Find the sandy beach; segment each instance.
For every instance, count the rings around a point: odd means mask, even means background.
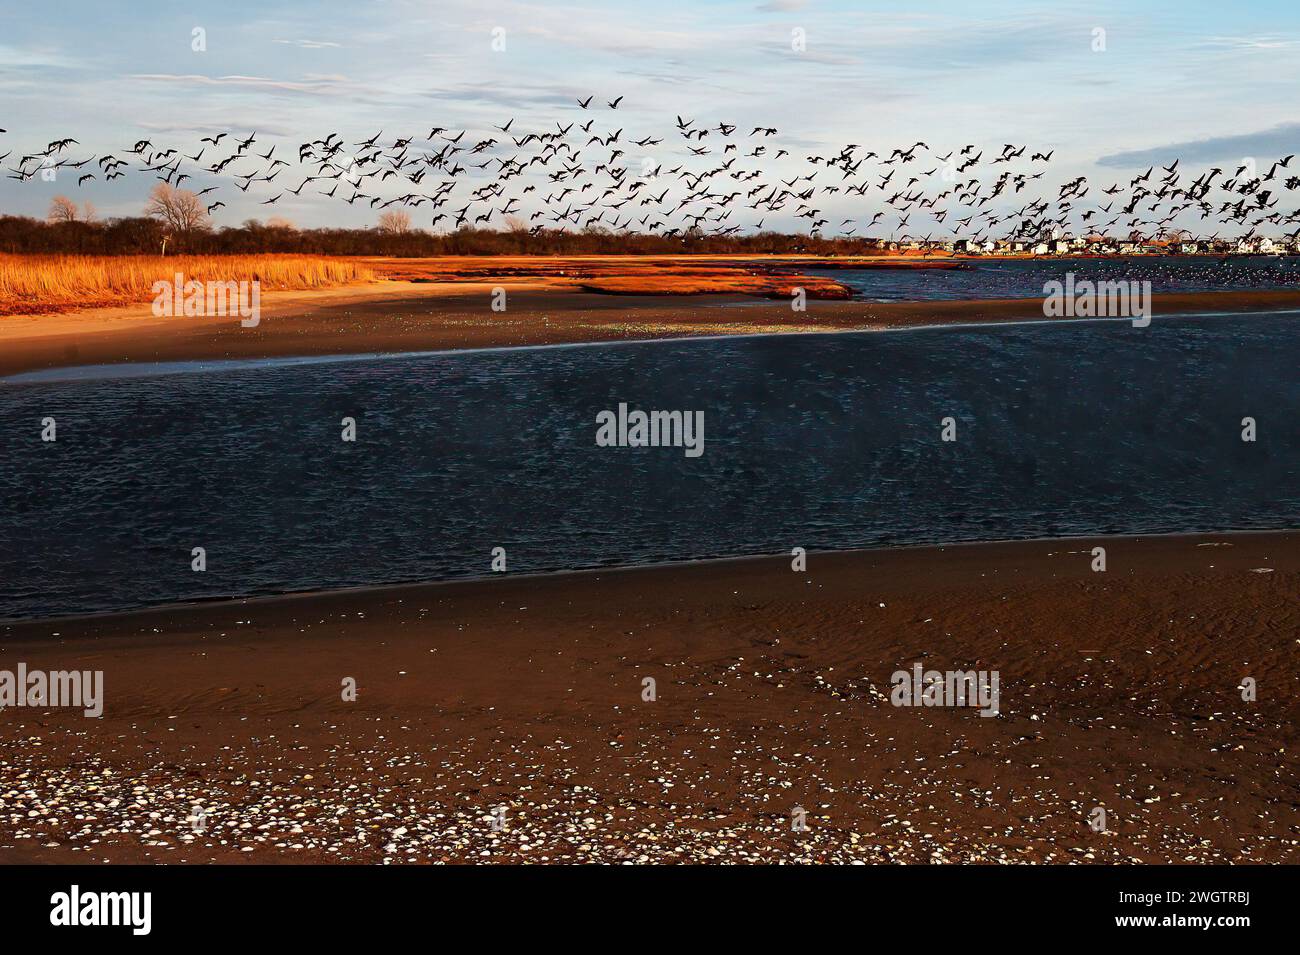
[[[532,278],[508,276],[486,281],[463,280],[444,284],[396,279],[372,285],[303,292],[268,292],[263,295],[260,324],[249,329],[231,317],[155,318],[147,304],[93,309],[50,315],[14,315],[0,318],[0,376],[59,367],[119,363],[393,352],[744,334],[771,334],[869,330],[936,324],[1044,320],[1041,299],[875,303],[808,298],[806,311],[794,311],[789,304],[740,294],[605,294],[564,287]],[[1153,296],[1154,320],[1190,313],[1300,309],[1300,291],[1224,291]],[[492,290],[499,285],[507,290],[506,311],[492,311]]]
[[[108,615],[0,623],[0,670],[102,670],[106,687],[102,720],[63,708],[14,707],[0,724],[0,863],[11,862],[469,862],[1266,863],[1300,858],[1295,766],[1299,537],[1297,531],[956,545],[811,555],[805,572],[784,556],[209,602]],[[1041,299],[877,303],[813,296],[799,312],[772,292],[788,275],[746,273],[744,263],[703,262],[695,275],[650,260],[601,275],[603,265],[499,259],[482,275],[465,265],[379,263],[388,278],[368,285],[266,293],[256,328],[232,318],[156,318],[145,304],[0,318],[0,375],[80,365],[454,349],[745,334],[781,334],[1043,320]],[[993,717],[971,707],[894,706],[890,679],[913,668],[997,672],[1002,694]],[[1300,291],[1225,291],[1155,296],[1156,322],[1185,314],[1300,310]],[[1094,573],[1090,550],[1105,545],[1109,569]],[[509,293],[505,311],[491,308],[498,285]],[[1254,679],[1259,698],[1246,702],[1239,686]]]
[[[810,555],[806,572],[793,572],[789,556],[304,595],[0,625],[0,668],[102,669],[106,703],[102,720],[64,709],[13,708],[0,723],[0,862],[515,862],[519,861],[1114,862],[1225,863],[1297,862],[1300,850],[1296,772],[1300,540],[1294,532],[1000,543]],[[986,719],[976,709],[896,707],[889,700],[891,674],[915,665],[1000,672],[1000,714]],[[1101,542],[1108,550],[1108,571],[1092,572],[1090,549]],[[1247,676],[1257,680],[1258,700],[1245,703],[1238,687]],[[807,832],[791,832],[794,807],[807,810]],[[1105,833],[1088,827],[1097,806],[1108,813]],[[341,699],[344,678],[356,679],[356,701]],[[643,700],[644,678],[656,680],[656,700]]]

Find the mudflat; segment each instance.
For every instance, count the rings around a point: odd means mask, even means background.
[[[103,670],[104,716],[94,720],[71,708],[12,707],[0,722],[0,862],[283,862],[732,861],[1264,863],[1300,860],[1300,808],[1296,777],[1300,534],[1288,532],[1040,541],[813,554],[798,573],[787,556],[287,596],[0,625],[0,669]],[[999,714],[987,718],[971,706],[894,706],[892,674],[924,669],[998,672]],[[1107,571],[1093,572],[1091,548],[1107,547]],[[807,831],[792,831],[795,809],[806,811]],[[1256,699],[1242,699],[1246,678],[1256,681]]]
[[[50,315],[15,315],[0,319],[0,375],[71,366],[119,363],[413,351],[650,339],[713,335],[803,333],[1044,319],[1041,299],[877,303],[808,298],[805,311],[795,311],[789,303],[736,294],[602,294],[549,286],[530,278],[499,277],[439,284],[396,279],[371,285],[302,292],[265,292],[259,323],[245,328],[237,317],[155,317],[147,303]],[[1300,290],[1189,293],[1152,296],[1155,323],[1189,313],[1300,310]],[[506,310],[493,311],[493,288],[507,289]]]

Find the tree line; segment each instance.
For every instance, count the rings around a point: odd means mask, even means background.
[[[99,219],[88,205],[82,210],[64,197],[55,197],[46,220],[10,215],[0,216],[0,252],[21,254],[145,255],[162,254],[257,254],[268,253],[361,256],[423,257],[451,255],[755,254],[878,255],[878,241],[860,238],[834,238],[767,232],[748,235],[720,235],[694,231],[672,236],[615,231],[599,226],[579,230],[547,229],[532,231],[519,220],[508,221],[503,231],[468,227],[440,234],[413,228],[406,213],[385,213],[375,228],[332,228],[300,229],[284,219],[248,220],[236,227],[214,228],[205,210],[193,194],[160,186],[152,192],[145,216]]]
[[[250,220],[237,227],[173,232],[161,221],[147,217],[114,218],[101,221],[46,222],[28,217],[0,216],[0,252],[23,254],[154,255],[161,253],[166,238],[166,254],[249,254],[270,253],[369,256],[419,257],[452,255],[735,254],[878,255],[877,244],[871,240],[815,237],[773,233],[738,236],[721,236],[693,233],[671,237],[610,231],[597,227],[580,231],[544,230],[534,233],[465,228],[444,234],[415,230],[399,233],[370,229],[299,229],[283,224]]]

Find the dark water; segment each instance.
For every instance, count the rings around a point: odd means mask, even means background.
[[[1293,257],[1140,257],[1088,259],[1052,258],[1016,260],[967,260],[968,270],[859,270],[829,271],[822,273],[850,287],[858,298],[882,301],[911,300],[953,300],[1042,297],[1047,281],[1064,282],[1066,272],[1074,272],[1077,281],[1150,281],[1153,293],[1287,289],[1300,288],[1300,259]]]
[[[123,608],[182,599],[487,574],[491,547],[505,546],[511,572],[691,558],[929,541],[1300,526],[1300,348],[1294,316],[1158,321],[1145,331],[1120,322],[678,342],[414,357],[109,380],[0,385],[0,617]],[[670,448],[597,448],[595,414],[622,401],[643,409],[704,410],[705,453],[696,459]],[[340,418],[358,421],[358,443],[340,441]],[[1258,442],[1239,439],[1244,415],[1258,419]],[[58,442],[41,443],[40,421],[56,417]],[[189,570],[194,546],[207,548],[207,573]],[[944,416],[957,419],[957,442],[939,441]]]

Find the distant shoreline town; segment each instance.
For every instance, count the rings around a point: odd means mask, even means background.
[[[883,253],[911,253],[932,254],[941,252],[958,255],[985,256],[1081,256],[1180,255],[1300,255],[1300,235],[1281,238],[1252,236],[1235,239],[1208,238],[1186,238],[1165,240],[1121,239],[1104,236],[1083,237],[1066,237],[1048,240],[986,240],[966,239],[927,241],[880,241],[879,248]]]

